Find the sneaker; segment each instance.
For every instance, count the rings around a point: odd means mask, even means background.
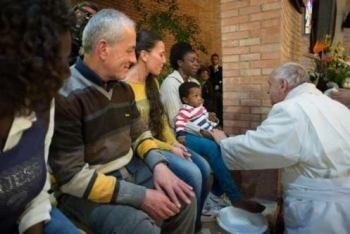
[[[204,208],[202,212],[201,218],[201,222],[216,222],[216,218],[218,214],[219,210],[220,212],[221,207],[211,207],[207,206],[209,207]]]
[[[206,201],[207,202],[212,205],[214,203],[219,206],[224,207],[230,206],[232,205],[229,199],[226,195],[226,194],[221,195],[220,197],[215,195],[210,192]]]

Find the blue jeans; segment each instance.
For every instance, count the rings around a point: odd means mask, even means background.
[[[192,134],[186,133],[186,146],[197,152],[199,154],[206,157],[212,170],[214,174],[214,179],[213,184],[212,193],[218,196],[225,193],[231,201],[235,201],[241,198],[242,195],[237,185],[225,164],[222,158],[220,146],[214,141],[206,138],[197,136]]]
[[[69,219],[63,214],[62,214],[60,210],[55,207],[52,207],[52,209],[50,213],[51,219],[48,223],[45,224],[43,234],[79,234],[81,233]]]
[[[173,173],[193,188],[195,194],[197,198],[197,214],[195,226],[195,232],[199,232],[201,229],[201,223],[200,219],[205,200],[209,192],[210,180],[210,167],[206,160],[198,154],[192,150],[188,149],[188,151],[191,155],[192,162],[173,154],[169,151],[162,151],[163,156],[167,159],[169,163],[169,167]]]

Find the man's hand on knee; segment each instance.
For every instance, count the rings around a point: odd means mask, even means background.
[[[193,188],[180,179],[175,175],[173,173],[165,164],[159,163],[154,167],[153,176],[154,184],[156,190],[164,192],[179,209],[181,206],[179,199],[188,204],[192,203],[191,202],[191,197],[194,197],[195,195],[193,191]]]
[[[165,194],[160,191],[152,189],[147,189],[146,192],[145,198],[141,208],[144,212],[148,214],[152,219],[157,220],[164,220],[169,218],[177,214],[180,210]]]

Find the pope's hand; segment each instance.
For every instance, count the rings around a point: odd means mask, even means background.
[[[210,133],[212,137],[217,143],[218,144],[220,144],[221,140],[225,139],[227,138],[226,134],[222,131],[217,129],[214,129],[210,131]]]

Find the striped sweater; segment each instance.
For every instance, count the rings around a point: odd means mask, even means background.
[[[178,113],[175,120],[176,134],[177,138],[186,136],[185,135],[185,129],[187,122],[191,122],[198,126],[202,129],[206,130],[210,130],[218,124],[213,122],[212,122],[208,119],[208,115],[209,115],[207,111],[202,105],[198,107],[194,107],[186,104],[183,104]]]
[[[87,199],[99,203],[116,203],[130,205],[138,208],[142,205],[145,194],[145,188],[107,174],[118,172],[125,172],[124,168],[132,161],[135,151],[152,169],[159,161],[167,161],[160,155],[147,157],[148,151],[158,148],[142,119],[137,109],[133,93],[129,85],[121,81],[112,81],[104,82],[79,58],[76,65],[71,68],[71,78],[67,80],[57,96],[56,101],[55,131],[50,149],[49,162],[55,177],[59,184],[61,192]]]

